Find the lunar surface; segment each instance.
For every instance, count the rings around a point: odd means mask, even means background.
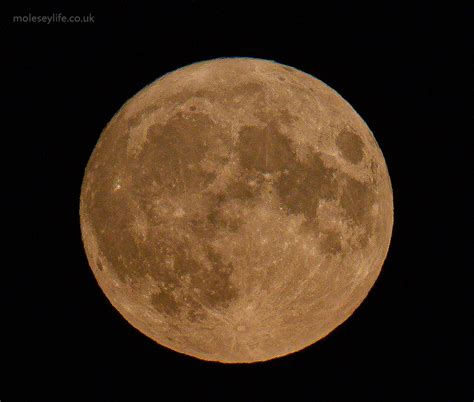
[[[167,74],[142,90],[122,107],[103,131],[85,170],[80,202],[80,223],[87,257],[98,283],[115,308],[137,329],[163,346],[200,359],[230,363],[263,361],[301,350],[325,336],[349,317],[364,299],[378,277],[389,246],[393,222],[392,190],[384,158],[370,130],[361,118],[341,96],[317,79],[296,69],[270,61],[246,58],[229,58],[196,63]]]

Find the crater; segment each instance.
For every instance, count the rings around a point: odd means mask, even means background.
[[[336,139],[336,145],[341,153],[344,159],[354,164],[357,164],[361,162],[363,158],[363,143],[360,137],[350,128],[345,128],[341,130]]]

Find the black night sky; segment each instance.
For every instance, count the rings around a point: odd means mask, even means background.
[[[8,69],[4,77],[5,118],[9,125],[2,135],[4,237],[1,298],[2,304],[0,401],[209,401],[451,401],[472,400],[472,311],[468,294],[468,225],[469,183],[467,163],[469,136],[467,95],[473,91],[468,80],[468,39],[472,37],[472,10],[459,10],[453,5],[435,6],[432,1],[394,2],[266,2],[155,1],[152,6],[121,0],[111,3],[12,3],[2,14],[2,37],[5,41],[2,63]],[[227,56],[268,58],[312,74],[339,92],[367,122],[383,151],[391,177],[394,195],[395,221],[390,250],[381,275],[366,300],[346,322],[321,341],[297,354],[254,365],[226,365],[201,361],[161,347],[130,326],[110,304],[93,278],[83,249],[79,224],[79,194],[85,165],[104,126],[128,98],[161,75],[193,62]],[[69,23],[13,22],[13,16],[49,16],[55,14],[93,16],[93,23]]]

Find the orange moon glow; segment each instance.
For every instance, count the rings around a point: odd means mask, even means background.
[[[348,318],[364,299],[378,276],[389,246],[393,222],[393,202],[390,180],[383,156],[370,130],[361,118],[341,96],[317,79],[293,68],[270,61],[247,58],[228,58],[192,64],[164,76],[142,90],[124,105],[105,128],[86,167],[81,193],[80,216],[82,235],[88,260],[99,285],[116,309],[137,329],[160,344],[179,352],[202,359],[230,363],[263,361],[295,352],[321,339]]]

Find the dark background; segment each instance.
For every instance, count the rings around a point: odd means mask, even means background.
[[[2,36],[6,42],[1,63],[7,68],[3,83],[6,112],[2,144],[3,181],[2,188],[5,263],[2,267],[2,325],[0,401],[19,400],[138,400],[345,401],[472,400],[472,309],[468,308],[468,226],[468,190],[472,183],[467,174],[468,141],[473,132],[467,123],[467,94],[473,91],[467,77],[472,10],[458,10],[454,4],[436,7],[430,2],[331,2],[240,3],[223,1],[216,3],[197,1],[155,1],[152,7],[125,1],[76,5],[16,2],[2,13]],[[93,278],[82,246],[78,213],[80,188],[85,165],[104,126],[127,99],[159,76],[193,62],[225,56],[245,56],[275,60],[314,75],[339,92],[354,107],[372,129],[386,159],[394,190],[395,222],[391,246],[382,273],[366,300],[351,318],[324,339],[301,352],[264,363],[249,365],[226,365],[201,361],[163,348],[132,328],[110,304]],[[12,23],[13,15],[93,14],[95,22],[70,24]]]

